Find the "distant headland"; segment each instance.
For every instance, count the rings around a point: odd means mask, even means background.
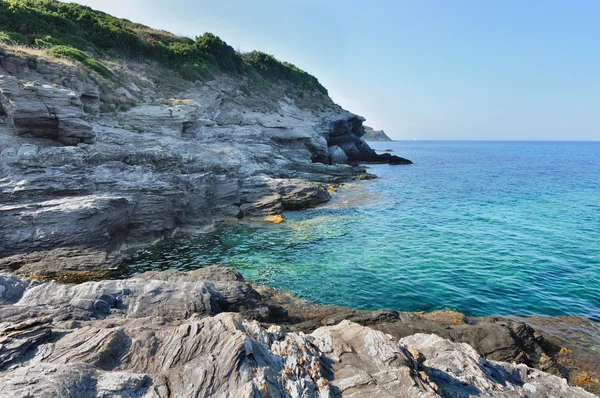
[[[364,136],[362,137],[364,141],[371,142],[383,142],[394,141],[389,137],[387,136],[383,130],[375,130],[372,128],[367,126],[363,126],[366,132]]]

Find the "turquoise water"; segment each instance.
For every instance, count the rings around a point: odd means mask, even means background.
[[[133,272],[154,269],[176,268],[183,270],[219,263],[235,266],[248,280],[291,292],[318,303],[345,305],[358,308],[421,311],[449,308],[471,315],[512,314],[581,315],[600,320],[600,143],[549,142],[416,142],[373,143],[374,148],[393,148],[396,154],[414,160],[411,166],[375,165],[369,171],[381,177],[376,180],[356,183],[340,189],[332,203],[318,209],[287,213],[288,222],[281,225],[253,224],[228,224],[211,234],[167,242],[149,251],[140,252],[129,263]]]

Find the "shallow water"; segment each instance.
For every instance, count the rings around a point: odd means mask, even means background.
[[[288,222],[281,225],[229,223],[210,234],[166,242],[149,251],[139,252],[128,264],[132,273],[153,269],[173,268],[186,270],[217,263],[235,266],[249,281],[289,291],[318,303],[343,305],[367,309],[390,308],[409,311],[426,311],[449,308],[474,316],[496,314],[580,315],[600,320],[600,142],[417,142],[372,143],[375,148],[390,149],[414,162],[411,166],[373,165],[369,171],[381,177],[377,180],[357,183],[341,189],[327,206],[307,211],[287,213]]]

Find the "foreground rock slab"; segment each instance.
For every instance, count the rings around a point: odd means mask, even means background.
[[[526,366],[485,360],[468,344],[454,342],[432,334],[415,334],[402,339],[349,320],[318,328],[311,333],[289,332],[274,322],[287,316],[283,309],[265,304],[261,296],[234,271],[227,267],[215,266],[187,273],[171,271],[145,273],[136,278],[66,285],[53,282],[39,283],[7,274],[0,276],[0,397],[186,397],[191,396],[214,397],[451,397],[483,396],[540,397],[593,397],[589,392],[568,385],[564,379]]]

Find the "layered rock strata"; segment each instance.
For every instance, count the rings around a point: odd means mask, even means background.
[[[346,320],[331,326],[322,326],[309,333],[285,331],[282,327],[258,322],[286,321],[285,310],[261,301],[261,296],[234,271],[225,267],[210,267],[187,273],[166,272],[149,273],[133,279],[83,283],[79,285],[65,285],[54,282],[40,283],[6,274],[0,277],[0,397],[54,396],[177,397],[182,396],[231,397],[367,397],[549,396],[556,397],[593,397],[580,388],[569,386],[564,379],[526,366],[485,360],[468,344],[454,342],[432,334],[416,334],[400,339],[384,332]]]
[[[5,54],[0,54],[0,269],[20,270],[26,274],[53,274],[102,268],[112,265],[126,248],[150,244],[178,232],[202,230],[223,219],[260,217],[281,214],[282,210],[312,207],[329,200],[328,185],[351,179],[365,171],[364,167],[348,165],[361,162],[410,163],[399,157],[378,155],[361,140],[363,118],[342,109],[321,92],[301,90],[283,82],[279,84],[223,75],[205,83],[185,83],[171,72],[148,63],[112,63],[113,78],[107,80],[78,66],[31,56]]]

